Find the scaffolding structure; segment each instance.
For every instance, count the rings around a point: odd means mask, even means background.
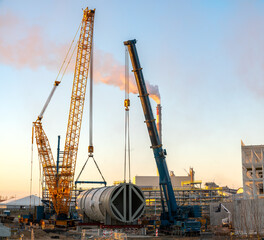
[[[220,187],[214,188],[200,188],[182,187],[174,188],[174,192],[177,203],[179,206],[188,205],[200,205],[202,209],[202,216],[208,215],[209,217],[210,203],[215,202],[224,201],[228,200],[229,196],[224,190],[224,189]],[[140,187],[144,194],[146,201],[146,205],[145,216],[150,217],[161,215],[160,214],[162,210],[160,191],[159,187]]]

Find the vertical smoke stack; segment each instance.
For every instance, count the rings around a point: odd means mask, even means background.
[[[191,183],[195,182],[194,181],[194,177],[195,171],[194,173],[193,167],[190,167],[189,170],[191,178]]]
[[[161,105],[159,104],[158,103],[156,108],[157,110],[157,124],[156,122],[157,126],[157,129],[161,144],[162,142],[162,127],[161,123],[162,119],[161,109]]]

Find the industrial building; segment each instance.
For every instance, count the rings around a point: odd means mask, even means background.
[[[178,204],[182,206],[185,205],[200,205],[202,210],[202,215],[209,217],[210,213],[209,212],[211,203],[218,203],[221,201],[225,201],[231,198],[236,191],[227,187],[220,187],[214,183],[205,183],[203,188],[201,180],[195,180],[195,171],[191,167],[186,176],[176,176],[173,171],[170,171],[170,176],[172,184],[175,197]],[[157,216],[161,213],[162,207],[161,200],[161,196],[159,182],[159,176],[135,176],[133,179],[133,183],[140,187],[144,194],[146,201],[146,216]]]
[[[232,200],[233,201],[224,202],[225,207],[228,209],[228,213],[225,211],[218,211],[219,204],[215,203],[210,203],[210,222],[211,226],[221,225],[221,222],[228,216],[235,232],[237,234],[248,236],[251,234],[262,235],[264,234],[263,227],[263,206],[264,202],[263,183],[264,183],[263,174],[264,160],[263,155],[264,149],[264,145],[245,145],[241,140],[242,173],[243,179],[243,191],[240,188],[237,192],[238,194],[234,195]],[[243,198],[241,197],[242,193],[243,192]]]
[[[135,176],[133,180],[133,183],[141,187],[159,187],[159,176]],[[175,176],[173,172],[171,172],[170,176],[173,187],[178,187],[183,186],[184,183],[192,180],[190,175],[186,176]]]
[[[253,199],[260,198],[264,198],[263,187],[264,180],[263,175],[264,159],[263,155],[264,149],[264,145],[246,145],[241,141],[242,160],[243,182],[244,195],[244,199],[255,198]]]

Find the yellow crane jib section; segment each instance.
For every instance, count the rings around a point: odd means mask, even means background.
[[[65,142],[64,153],[61,171],[58,186],[58,193],[61,199],[58,203],[56,211],[58,213],[64,214],[68,214],[71,198],[71,192],[73,185],[74,175],[77,156],[80,132],[83,112],[86,89],[91,54],[93,37],[94,19],[95,10],[90,10],[86,8],[83,14],[82,24],[78,44],[76,61],[72,92],[69,115]]]
[[[56,166],[54,160],[49,142],[47,137],[42,127],[42,124],[40,120],[37,120],[37,121],[33,123],[35,132],[35,136],[39,157],[40,161],[43,168],[43,174],[45,178],[46,183],[48,187],[49,193],[49,195],[53,203],[57,202],[56,201],[56,194],[57,190],[56,181]]]

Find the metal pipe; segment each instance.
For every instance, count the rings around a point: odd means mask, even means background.
[[[43,117],[45,111],[47,107],[50,102],[51,98],[52,98],[57,87],[59,86],[60,82],[61,81],[56,81],[55,80],[54,85],[50,94],[48,97],[48,99],[47,99],[41,112],[38,117],[38,118],[40,121]]]

